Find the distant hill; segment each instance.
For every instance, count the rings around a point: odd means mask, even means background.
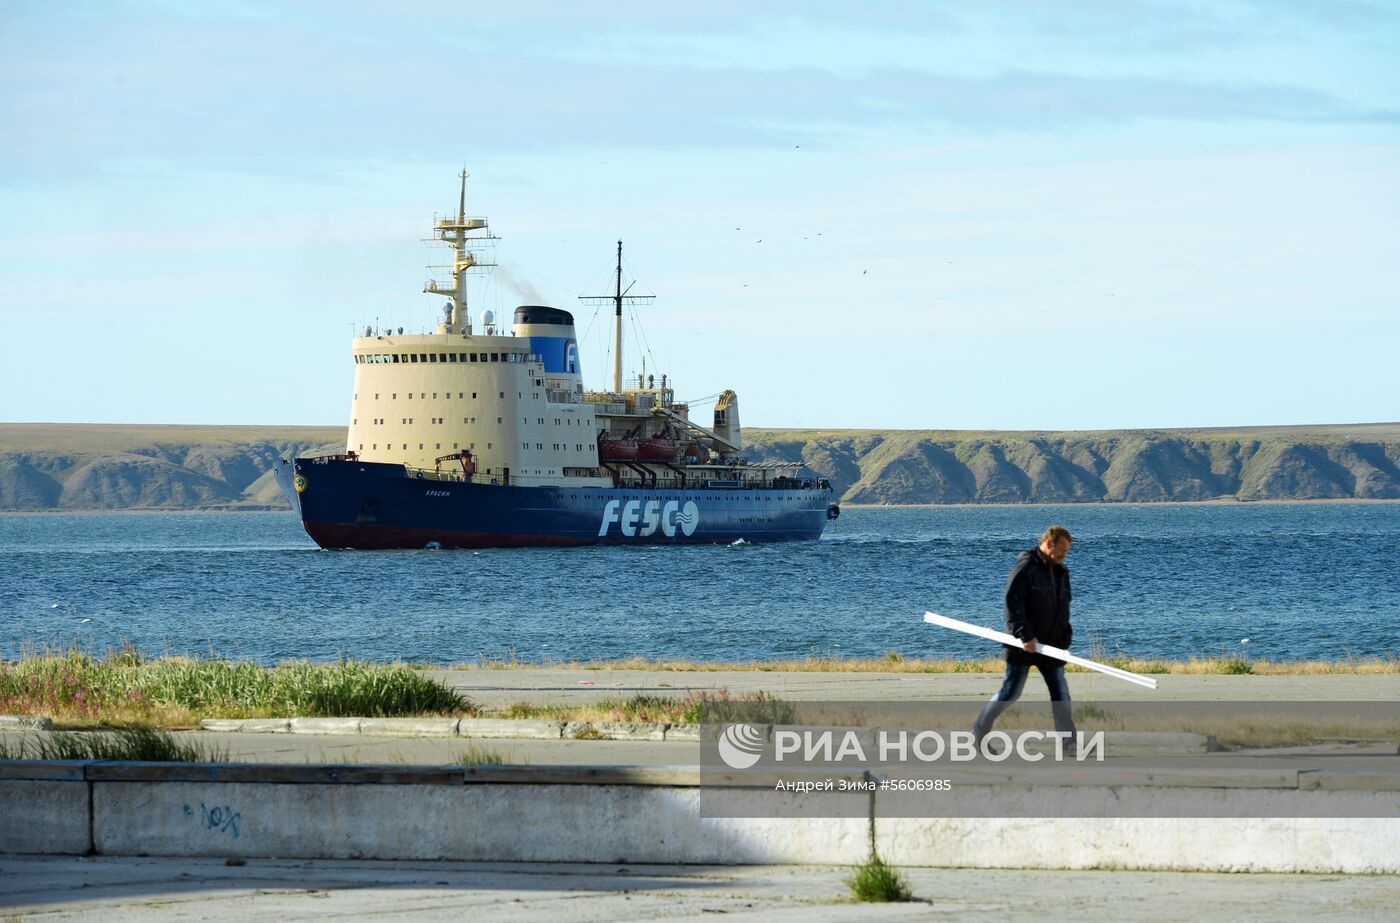
[[[851,504],[1042,503],[1055,502],[1340,499],[1400,499],[1400,423],[1377,424],[1078,432],[922,431],[744,429],[746,453],[752,460],[793,460],[829,476],[843,501]],[[325,454],[343,449],[345,432],[341,427],[310,427],[0,424],[0,510],[273,509],[286,507],[270,473],[277,459],[300,454]]]
[[[345,430],[339,427],[183,426],[70,424],[0,424],[0,510],[241,509],[286,509],[286,504],[270,472],[278,458],[343,451]]]
[[[1175,430],[1131,430],[1082,432],[744,430],[749,458],[799,461],[830,476],[843,501],[854,504],[930,504],[1000,502],[1052,503],[1109,501],[1146,502],[1213,500],[1384,499],[1400,498],[1400,423]]]

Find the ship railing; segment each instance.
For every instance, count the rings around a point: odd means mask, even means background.
[[[710,479],[692,480],[686,483],[685,489],[706,489],[719,490],[727,492],[830,489],[829,480],[822,478],[781,478],[767,481],[754,480]],[[627,489],[659,488],[670,489],[681,489],[683,485],[670,481],[663,482],[659,484],[637,478],[623,478],[618,480],[616,487]]]
[[[432,469],[424,469],[405,466],[405,470],[409,477],[416,479],[450,482],[470,482],[474,480],[473,476],[465,475],[460,471],[439,471]]]

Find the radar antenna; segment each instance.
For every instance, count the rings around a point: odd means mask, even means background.
[[[439,218],[434,221],[432,242],[439,242],[451,245],[454,251],[454,259],[450,265],[429,266],[430,270],[446,270],[451,276],[450,282],[431,279],[424,285],[424,292],[449,297],[448,310],[439,333],[470,332],[471,328],[467,305],[467,275],[469,270],[488,270],[496,265],[489,252],[498,238],[490,232],[487,219],[483,217],[468,217],[465,212],[465,190],[468,174],[464,168],[460,175],[461,182],[457,215],[453,217]],[[473,232],[485,232],[473,236]]]

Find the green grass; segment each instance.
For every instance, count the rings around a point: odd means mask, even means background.
[[[857,901],[865,902],[908,902],[915,899],[908,885],[895,869],[883,862],[877,854],[872,853],[870,859],[864,864],[857,867],[847,883]]]
[[[1221,672],[1228,675],[1246,675],[1254,673],[1253,665],[1246,659],[1240,657],[1222,658],[1221,668]]]
[[[143,727],[132,727],[106,732],[57,732],[39,735],[28,735],[18,740],[0,740],[0,760],[106,760],[160,762],[227,762],[227,751],[215,748],[206,748],[198,744],[181,742],[165,731]]]
[[[248,661],[170,657],[147,660],[130,647],[99,658],[80,651],[26,657],[17,662],[0,663],[0,714],[46,715],[68,725],[135,724],[190,724],[204,717],[376,716],[460,715],[475,713],[468,701],[443,684],[406,665],[379,665],[349,660],[326,665],[295,661],[268,668]]]

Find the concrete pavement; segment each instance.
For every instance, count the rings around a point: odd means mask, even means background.
[[[764,691],[783,698],[804,701],[970,701],[988,699],[1000,685],[1001,673],[786,672],[753,670],[680,671],[652,670],[609,670],[561,667],[513,669],[461,669],[424,671],[462,693],[479,706],[494,710],[517,702],[575,705],[638,695],[684,696],[687,692],[726,689],[733,693]],[[1153,691],[1096,673],[1070,673],[1069,680],[1076,701],[1371,701],[1400,699],[1400,674],[1248,675],[1154,675],[1160,686]],[[1025,691],[1026,700],[1046,700],[1045,685],[1033,676]]]
[[[1393,876],[1260,875],[1094,871],[966,870],[904,869],[919,903],[875,905],[851,903],[845,883],[850,868],[800,866],[640,866],[502,863],[249,860],[235,867],[210,859],[0,856],[0,913],[25,921],[230,921],[329,919],[458,923],[464,917],[504,921],[667,920],[786,920],[813,923],[865,920],[986,919],[1040,923],[1047,917],[1147,921],[1268,921],[1310,923],[1393,920],[1400,917],[1400,880]]]

